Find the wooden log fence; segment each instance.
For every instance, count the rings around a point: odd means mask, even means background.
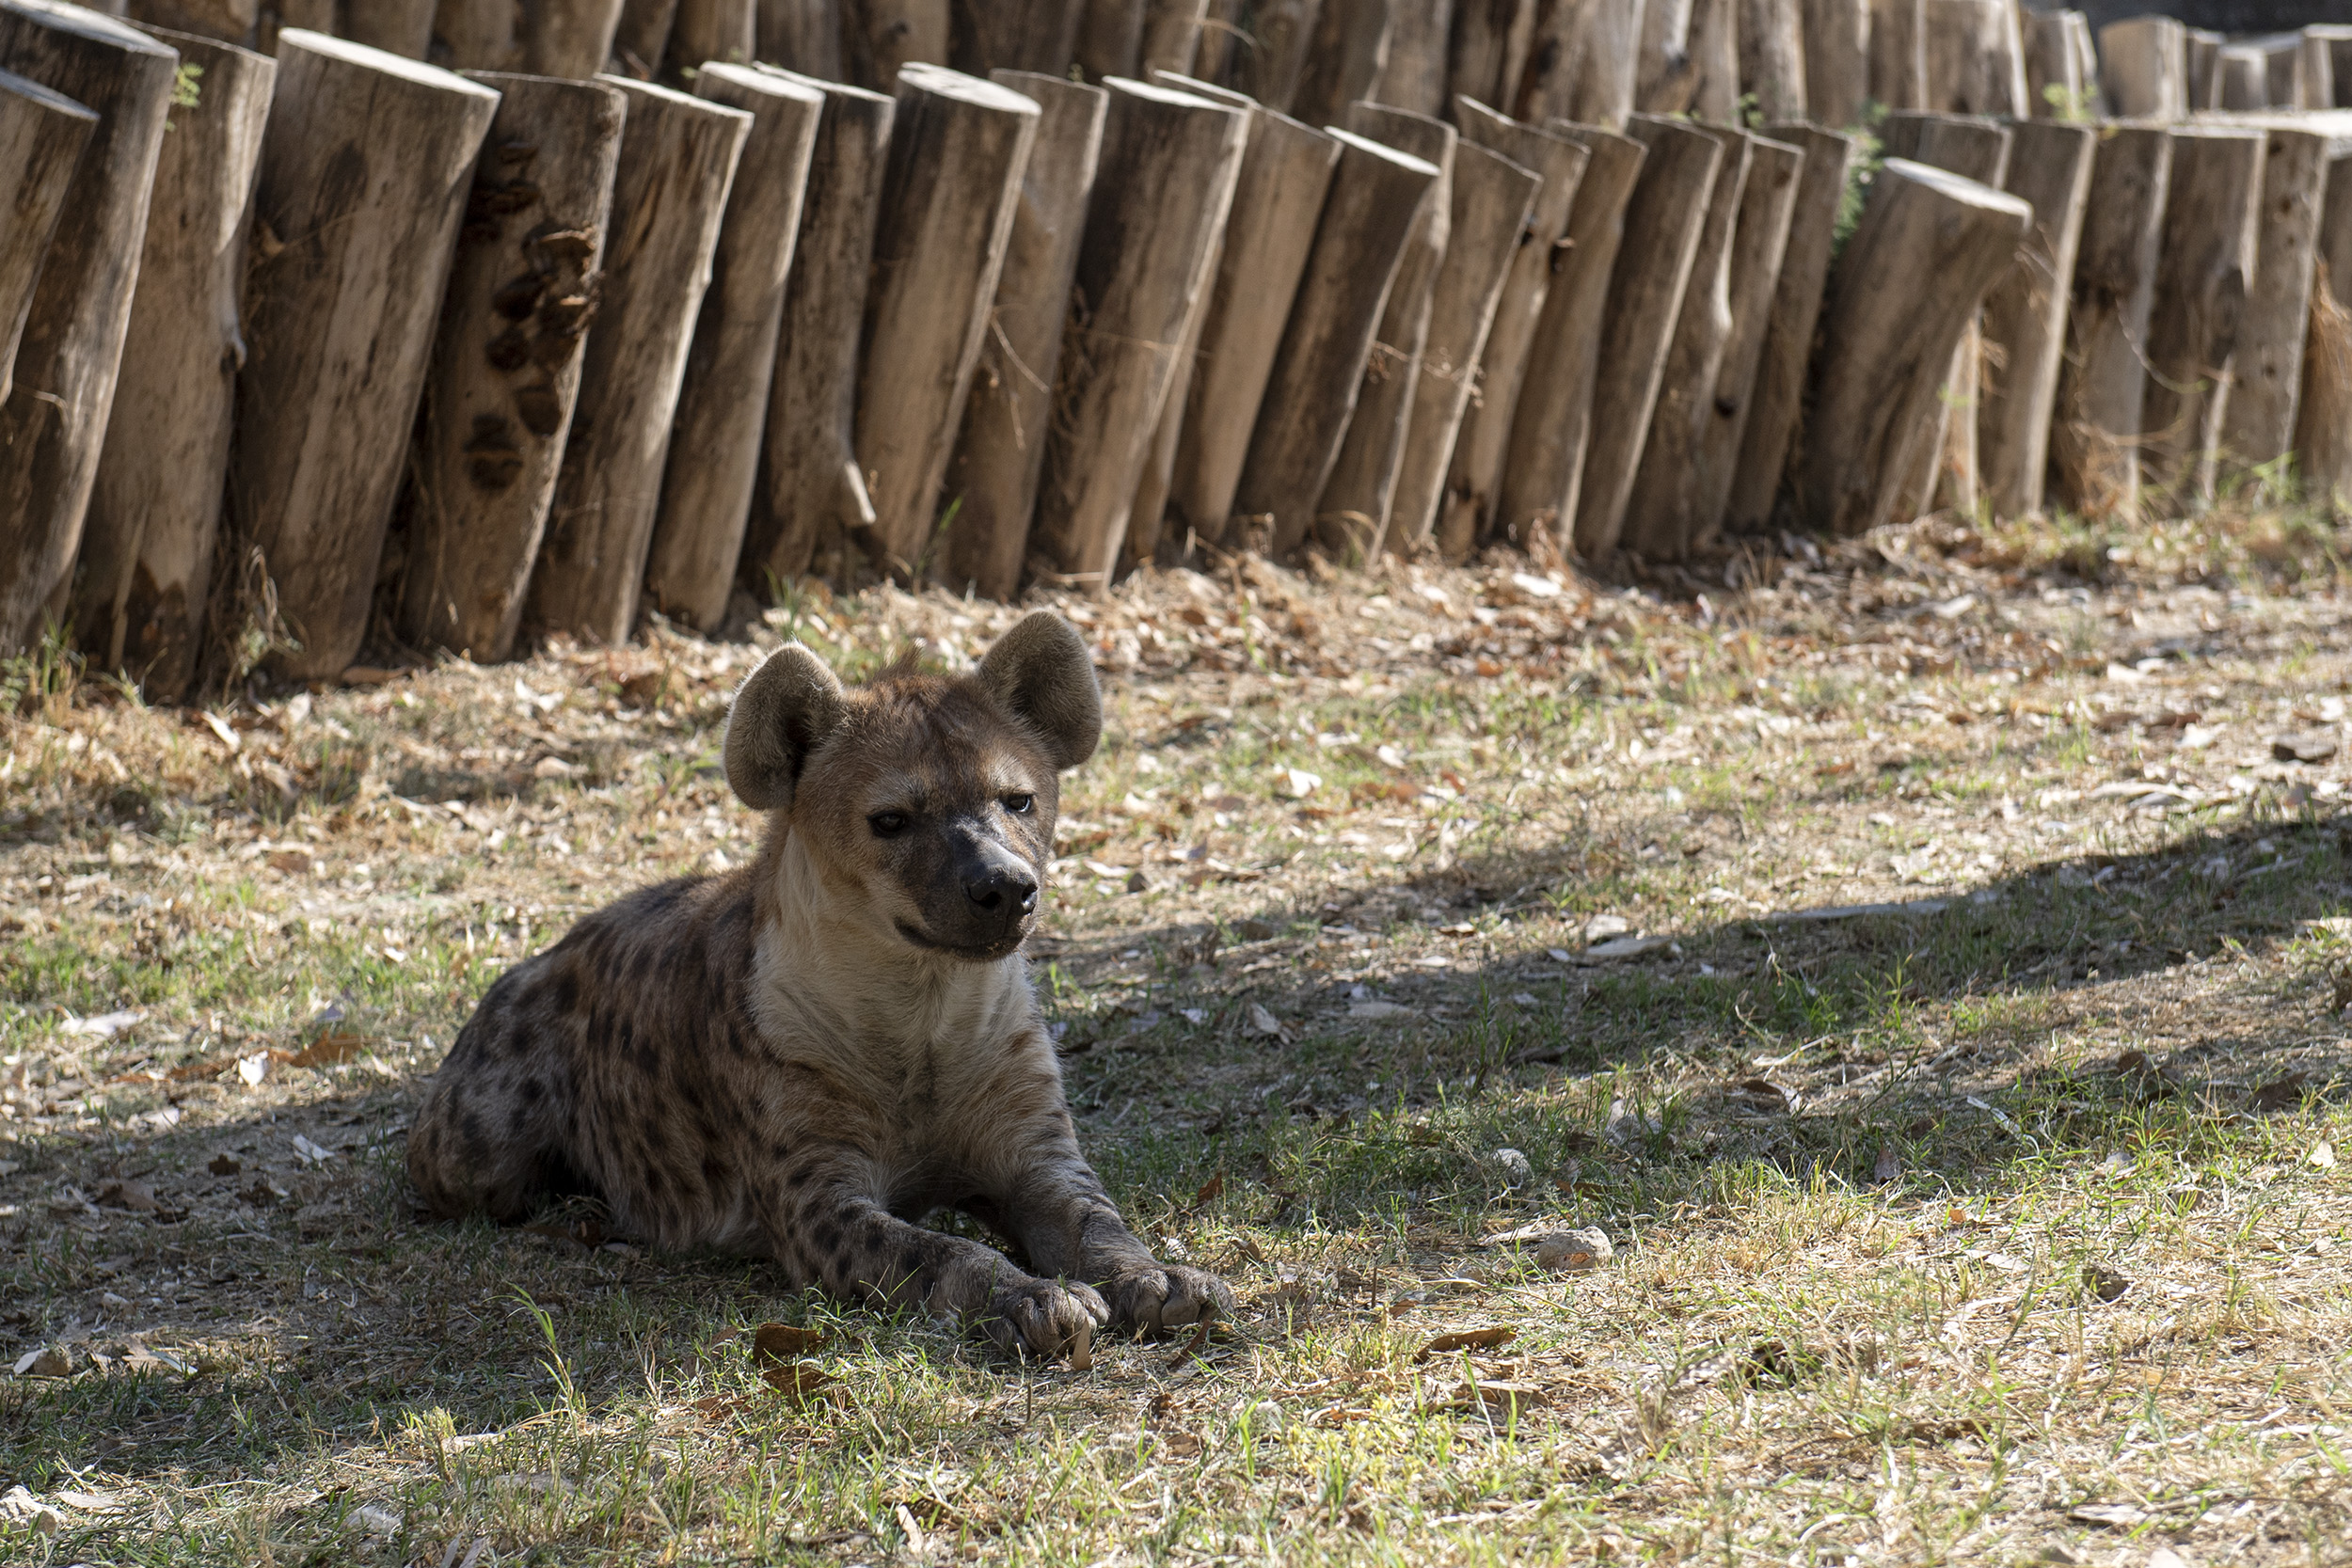
[[[310,679],[431,646],[494,660],[548,634],[620,642],[646,607],[707,633],[811,573],[848,588],[880,575],[1000,598],[1233,551],[1463,557],[1485,546],[1674,563],[1774,527],[1849,532],[1924,514],[2136,515],[2147,482],[2176,510],[2205,505],[2225,465],[2343,510],[2352,494],[2352,25],[2233,39],[2151,15],[2106,23],[1987,0],[522,0],[502,6],[129,0],[148,32],[51,0],[0,1],[0,653],[24,651],[56,626],[157,701],[184,700],[268,643],[271,678]],[[1847,124],[1883,103],[1886,165],[1862,177]],[[1831,265],[1841,212],[1861,220]]]

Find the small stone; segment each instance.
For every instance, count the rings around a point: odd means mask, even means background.
[[[370,1535],[394,1535],[403,1528],[404,1516],[400,1511],[379,1503],[361,1504],[353,1513],[352,1520]]]
[[[1607,1235],[1597,1226],[1544,1236],[1536,1244],[1534,1254],[1539,1265],[1553,1272],[1577,1273],[1595,1269],[1612,1261],[1614,1253]]]
[[[1507,1185],[1515,1187],[1529,1184],[1534,1179],[1533,1166],[1525,1154],[1514,1148],[1498,1148],[1489,1158],[1489,1162]]]
[[[64,1521],[62,1513],[57,1509],[36,1497],[20,1483],[0,1496],[0,1517],[20,1525],[26,1525],[43,1535],[53,1535],[62,1528]]]
[[[2314,764],[2327,762],[2337,754],[2338,743],[2332,736],[2315,733],[2284,735],[2272,737],[2271,748],[2273,757],[2278,761]]]
[[[14,1363],[14,1374],[21,1377],[64,1378],[71,1375],[73,1367],[71,1354],[64,1346],[49,1345],[24,1354]]]
[[[109,1291],[102,1293],[99,1299],[101,1307],[110,1312],[129,1311],[133,1305],[131,1301],[116,1292]]]

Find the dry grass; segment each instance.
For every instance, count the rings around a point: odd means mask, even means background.
[[[950,665],[981,649],[1009,611],[889,592],[787,607],[740,644],[657,636],[643,649],[402,673],[382,685],[161,713],[59,666],[13,667],[0,780],[0,1354],[46,1358],[0,1390],[0,1558],[64,1562],[1045,1561],[1998,1560],[2347,1562],[2352,1196],[2339,967],[2352,953],[2345,760],[2278,761],[2274,736],[2343,736],[2352,657],[2327,529],[2276,516],[2111,539],[2079,529],[1912,531],[1831,550],[1750,551],[1715,580],[1608,588],[1513,564],[1307,578],[1242,562],[1217,580],[1168,574],[1082,605],[1112,693],[1110,741],[1070,788],[1051,932],[1035,953],[1088,1143],[1141,1227],[1235,1281],[1244,1313],[1206,1343],[1114,1345],[1085,1373],[1011,1364],[929,1327],[789,1295],[763,1264],[584,1245],[574,1215],[533,1230],[421,1225],[398,1174],[406,1108],[487,979],[583,911],[644,879],[741,858],[755,831],[714,767],[726,690],[779,635],[797,632],[854,673],[907,644]],[[768,1319],[818,1327],[824,1387],[799,1399],[765,1383],[743,1331]],[[1499,1233],[1558,1223],[1605,1229],[1614,1262],[1559,1275]],[[1508,1339],[1422,1356],[1440,1334],[1483,1327]]]

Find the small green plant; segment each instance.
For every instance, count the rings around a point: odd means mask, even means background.
[[[177,108],[193,108],[199,105],[200,93],[199,80],[205,69],[200,65],[183,61],[176,67],[170,105]]]

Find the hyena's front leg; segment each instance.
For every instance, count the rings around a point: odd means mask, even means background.
[[[1005,1206],[1004,1220],[1039,1271],[1092,1282],[1107,1302],[1113,1322],[1154,1332],[1194,1324],[1208,1317],[1234,1312],[1232,1290],[1218,1277],[1190,1266],[1160,1262],[1131,1230],[1072,1138],[1054,1137],[1039,1147],[1017,1175]]]
[[[1002,1350],[1085,1361],[1093,1329],[1110,1320],[1103,1298],[1084,1284],[1031,1277],[989,1246],[913,1225],[892,1214],[848,1168],[818,1172],[772,1196],[767,1225],[778,1257],[798,1284],[820,1283],[838,1296],[882,1305],[916,1307],[980,1329]]]

